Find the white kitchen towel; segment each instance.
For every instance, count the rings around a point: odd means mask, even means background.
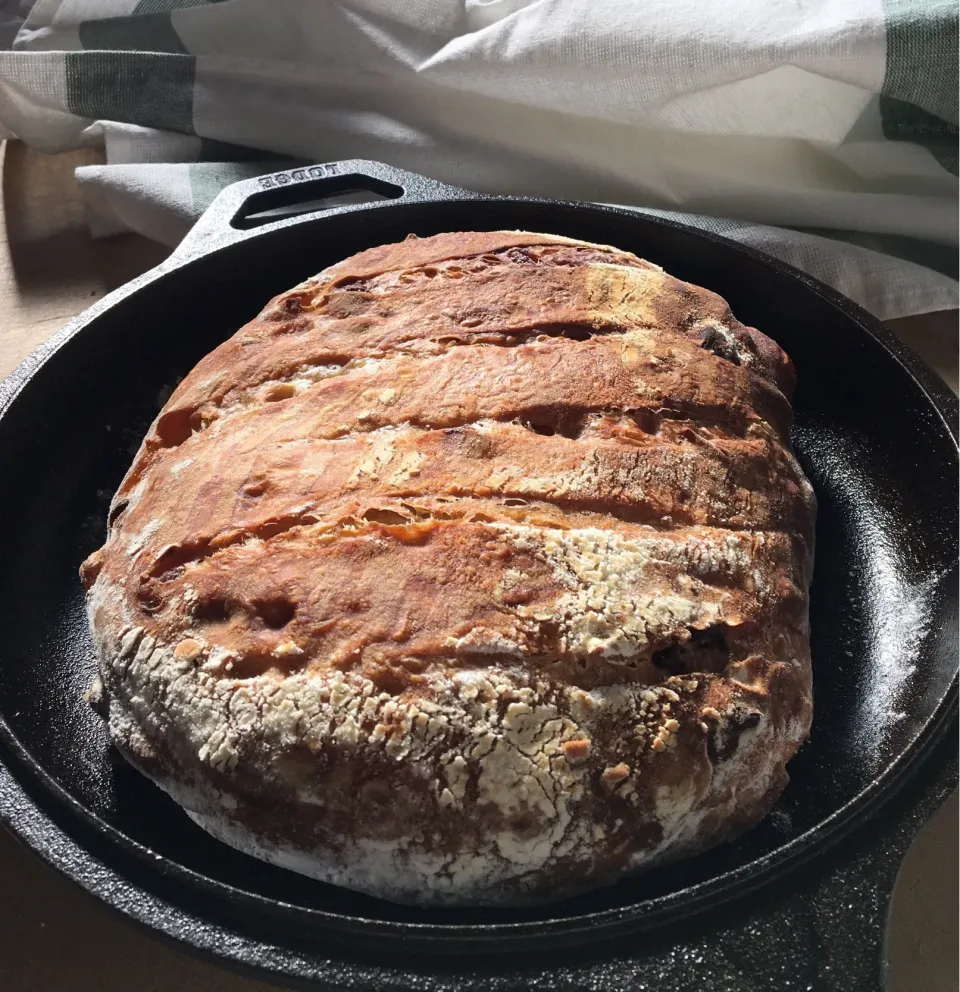
[[[688,221],[763,248],[833,285],[884,319],[957,306],[957,7],[947,0],[718,0],[708,6],[685,0],[184,0],[37,0],[10,51],[0,53],[0,123],[8,134],[48,150],[103,143],[107,163],[78,173],[102,234],[129,228],[173,244],[224,182],[296,163],[369,157],[481,191],[556,196],[683,213]]]

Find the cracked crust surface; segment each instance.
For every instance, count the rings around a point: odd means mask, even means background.
[[[419,904],[517,904],[560,898],[657,862],[701,850],[748,829],[768,811],[786,783],[785,765],[808,734],[812,713],[807,596],[812,564],[814,496],[789,447],[793,366],[772,340],[736,321],[723,300],[623,251],[542,234],[493,232],[411,239],[355,255],[271,301],[260,315],[198,364],[160,412],[112,503],[107,541],[81,568],[114,743],[211,833],[251,854],[318,878],[388,899]]]

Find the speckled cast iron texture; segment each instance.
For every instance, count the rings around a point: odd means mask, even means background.
[[[883,928],[896,869],[912,835],[957,782],[952,729],[957,694],[957,401],[922,363],[858,307],[786,265],[712,236],[622,210],[544,201],[482,197],[364,161],[283,172],[226,189],[171,260],[96,304],[35,353],[0,388],[0,523],[5,559],[0,580],[4,625],[0,661],[0,818],[48,862],[134,921],[200,952],[293,986],[320,982],[326,988],[464,990],[545,989],[861,989],[881,984]],[[725,296],[740,319],[761,329],[788,350],[799,372],[794,445],[820,500],[812,607],[816,716],[811,741],[790,765],[792,781],[773,814],[747,837],[699,857],[554,906],[522,911],[416,911],[338,890],[251,860],[202,834],[171,801],[112,754],[102,724],[81,699],[94,668],[76,567],[102,538],[107,503],[171,384],[278,292],[355,251],[415,234],[505,228],[539,230],[620,246]],[[371,189],[387,199],[279,220],[253,215],[353,188]]]

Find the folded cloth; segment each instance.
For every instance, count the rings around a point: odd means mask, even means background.
[[[951,0],[721,0],[704,6],[684,0],[238,0],[36,0],[11,50],[0,52],[0,123],[5,133],[48,151],[102,143],[107,164],[77,170],[99,235],[131,229],[174,245],[223,184],[293,163],[368,157],[476,190],[617,203],[662,213],[759,247],[834,286],[884,319],[957,306],[957,7]]]

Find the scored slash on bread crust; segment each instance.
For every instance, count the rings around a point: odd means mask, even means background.
[[[419,904],[517,904],[553,899],[615,880],[626,872],[709,847],[754,825],[786,785],[785,765],[808,734],[812,713],[807,594],[812,568],[814,496],[789,447],[793,366],[771,339],[737,322],[723,300],[623,251],[543,234],[494,231],[413,239],[355,255],[271,301],[260,315],[200,362],[162,409],[113,501],[107,541],[81,568],[115,744],[212,834],[263,859],[372,895]]]

